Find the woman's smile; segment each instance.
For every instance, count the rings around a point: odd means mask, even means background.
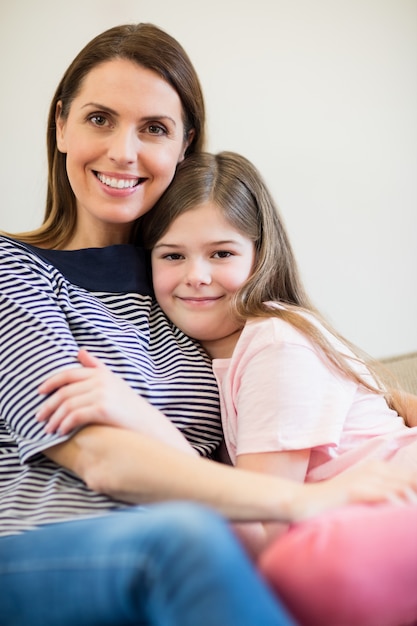
[[[57,144],[60,151],[66,154],[67,173],[77,201],[77,228],[71,246],[86,247],[85,234],[90,233],[89,246],[109,245],[106,241],[99,241],[99,237],[111,237],[112,243],[128,242],[133,222],[153,207],[172,180],[179,161],[183,159],[187,144],[184,138],[183,109],[180,97],[173,87],[155,72],[126,59],[114,59],[97,66],[87,74],[78,93],[73,100],[67,117],[63,117],[59,105],[57,111]]]
[[[125,176],[112,175],[108,175],[98,172],[94,172],[99,181],[106,187],[119,190],[126,189],[132,189],[143,183],[147,178],[133,177],[129,178]]]

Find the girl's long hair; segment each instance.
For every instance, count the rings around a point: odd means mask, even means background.
[[[88,73],[102,63],[118,58],[127,59],[155,72],[170,84],[178,94],[182,103],[185,139],[191,129],[195,132],[185,156],[201,151],[205,141],[205,105],[199,80],[195,70],[186,52],[174,38],[152,24],[141,23],[116,26],[100,34],[88,43],[79,53],[70,65],[59,83],[50,106],[47,129],[48,181],[45,216],[42,225],[36,230],[10,235],[19,240],[37,246],[58,249],[64,247],[74,232],[76,221],[76,200],[68,179],[66,168],[66,155],[58,151],[56,139],[56,125],[57,103],[62,102],[61,116],[63,119],[67,119],[73,99],[77,96]],[[132,229],[132,239],[136,236],[135,229]]]
[[[194,155],[179,165],[175,178],[152,211],[142,217],[140,223],[144,246],[151,250],[178,216],[206,202],[212,202],[219,207],[231,225],[253,241],[255,248],[255,262],[252,274],[234,296],[232,313],[243,323],[250,318],[276,316],[292,325],[311,341],[328,364],[352,380],[370,390],[378,392],[385,390],[378,374],[378,364],[333,329],[315,307],[306,293],[283,220],[273,199],[263,179],[255,166],[242,156],[232,152],[222,152],[216,155],[205,153]],[[346,353],[337,350],[314,322],[315,318],[346,347]],[[366,364],[374,377],[365,377],[359,373],[358,364]],[[279,303],[279,307],[270,306],[271,302]]]

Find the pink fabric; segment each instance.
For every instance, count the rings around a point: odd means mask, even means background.
[[[249,321],[245,326],[231,359],[213,361],[213,368],[219,384],[223,426],[226,444],[233,464],[239,454],[305,449],[310,447],[311,453],[306,481],[316,481],[330,477],[367,458],[387,459],[417,473],[417,428],[407,428],[401,418],[388,407],[383,397],[366,391],[330,367],[306,338],[291,326],[276,318]],[[266,578],[303,626],[404,626],[417,623],[417,506],[352,506],[296,526],[276,540],[261,557],[259,565]],[[327,332],[326,337],[343,353],[348,350]],[[371,375],[360,365],[364,377]]]
[[[346,378],[329,366],[305,337],[290,325],[277,318],[249,320],[243,330],[230,360],[213,360],[213,367],[219,386],[223,427],[228,450],[233,464],[238,454],[296,450],[310,448],[311,452],[306,481],[315,481],[330,477],[366,458],[392,459],[404,446],[414,445],[414,451],[409,454],[409,459],[417,472],[417,428],[407,428],[401,418],[389,408],[382,396],[369,392]],[[346,353],[347,349],[334,337],[324,331],[327,337],[341,351]],[[361,365],[360,372],[369,379],[370,373]]]
[[[286,604],[301,626],[403,626],[417,623],[417,506],[351,506],[308,522],[293,526],[288,533],[275,541],[261,556],[259,564],[261,572],[278,595]]]

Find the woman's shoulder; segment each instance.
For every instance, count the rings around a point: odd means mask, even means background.
[[[0,244],[1,248],[24,248],[25,244],[9,235],[4,234],[0,232]]]
[[[33,247],[8,235],[0,234],[0,258],[4,261],[19,260],[23,262],[39,261],[41,257]]]

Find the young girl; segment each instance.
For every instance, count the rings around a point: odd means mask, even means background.
[[[193,155],[178,167],[175,179],[152,211],[142,218],[141,229],[145,246],[151,250],[154,291],[161,308],[176,326],[200,343],[211,358],[220,391],[224,436],[231,460],[237,467],[313,483],[329,478],[366,459],[388,460],[417,476],[417,428],[408,428],[401,417],[387,405],[385,388],[375,368],[321,318],[305,293],[285,228],[270,195],[257,170],[244,158],[232,153]],[[302,624],[384,626],[398,626],[417,619],[417,535],[413,521],[417,523],[417,504],[413,493],[407,506],[352,507],[294,527],[267,547],[259,560],[262,571]],[[51,418],[47,427],[52,433],[59,425],[62,431],[93,420],[93,412],[62,405],[55,410],[64,397],[57,394],[46,403],[39,419]],[[62,374],[40,388],[45,393],[70,380]]]
[[[417,473],[417,428],[410,429],[389,406],[385,397],[387,392],[375,369],[363,355],[325,322],[311,303],[302,284],[286,230],[269,193],[259,174],[247,160],[237,154],[223,153],[216,156],[201,155],[180,168],[179,178],[166,192],[154,212],[143,218],[144,245],[152,250],[152,267],[155,296],[166,314],[176,326],[199,341],[211,358],[221,393],[223,427],[228,452],[234,464],[312,482],[331,477],[366,457],[392,460]],[[261,459],[253,458],[260,452]]]

